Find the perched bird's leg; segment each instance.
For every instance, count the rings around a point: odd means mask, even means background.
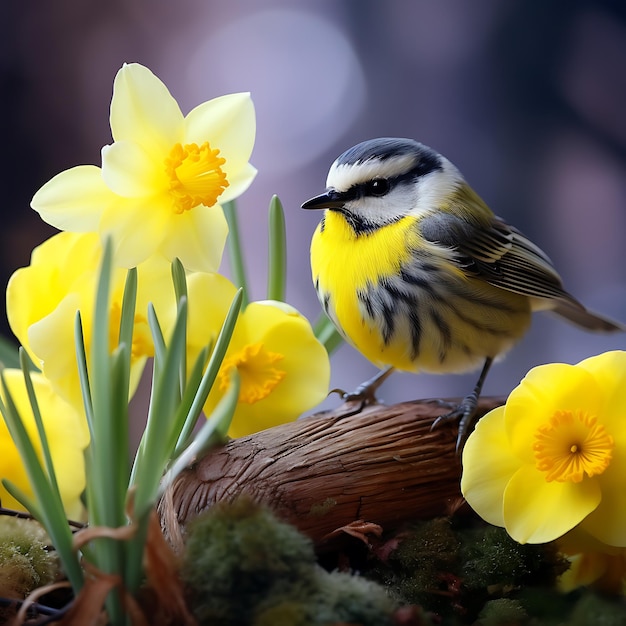
[[[473,391],[467,396],[451,411],[438,417],[432,424],[431,430],[437,427],[445,421],[456,420],[460,418],[456,446],[456,451],[460,452],[467,436],[474,422],[474,417],[479,397],[488,372],[493,361],[493,357],[487,357]]]
[[[333,389],[331,393],[335,392],[339,394],[345,402],[360,402],[360,406],[356,412],[360,412],[365,406],[377,404],[376,391],[395,369],[391,366],[380,371],[374,376],[361,384],[353,391],[348,393],[340,389]]]

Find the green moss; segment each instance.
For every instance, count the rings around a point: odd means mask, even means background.
[[[553,545],[520,544],[511,539],[504,529],[493,527],[485,527],[478,530],[465,532],[461,535],[462,545],[459,556],[462,564],[461,575],[467,588],[476,589],[496,586],[501,588],[522,586],[528,584],[536,586],[552,586],[558,576],[566,570],[567,562],[561,558]]]
[[[244,499],[230,505],[219,505],[198,519],[189,529],[183,572],[185,583],[191,590],[192,608],[201,625],[219,624],[228,626],[288,624],[292,626],[340,623],[352,623],[364,626],[390,626],[392,613],[396,605],[380,585],[362,578],[343,573],[329,573],[317,565],[311,541],[291,526],[279,520],[268,510]]]
[[[270,594],[257,608],[252,626],[273,626],[277,624],[287,624],[297,626],[314,626],[339,623],[359,624],[361,626],[393,626],[392,615],[396,605],[382,587],[366,579],[346,573],[335,572],[329,573],[319,567],[315,567],[308,579],[295,584],[282,595],[275,593]]]
[[[486,603],[479,616],[476,626],[522,626],[529,623],[529,618],[525,609],[518,601],[509,599],[501,598]]]
[[[374,578],[383,582],[405,603],[419,605],[433,611],[446,612],[454,601],[455,592],[450,590],[460,583],[454,572],[457,568],[457,557],[460,544],[447,519],[438,519],[416,524],[397,537],[398,547],[390,553],[387,562],[376,568],[373,573]]]
[[[55,554],[48,551],[49,540],[43,528],[35,521],[6,516],[0,516],[0,596],[12,598],[23,599],[34,589],[53,581],[58,571],[58,562]]]
[[[246,623],[249,618],[251,609],[266,596],[272,586],[293,580],[305,575],[306,568],[314,565],[315,559],[312,543],[293,527],[276,519],[272,513],[246,499],[241,499],[231,505],[219,504],[195,521],[189,529],[183,572],[183,578],[193,590],[192,603],[197,616],[204,623],[235,624]]]

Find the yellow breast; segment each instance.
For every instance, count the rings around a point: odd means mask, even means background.
[[[416,217],[408,216],[368,233],[356,234],[340,213],[329,210],[315,232],[311,246],[312,277],[323,307],[345,338],[367,358],[379,367],[389,365],[405,371],[459,372],[475,369],[488,356],[494,357],[510,348],[526,329],[531,318],[528,298],[497,288],[464,274],[457,261],[453,250],[427,242],[419,236]]]
[[[397,275],[402,266],[409,261],[412,249],[419,244],[414,227],[415,218],[407,217],[368,234],[357,235],[340,214],[332,211],[327,211],[325,217],[316,230],[311,243],[311,263],[313,280],[324,309],[346,339],[370,360],[379,366],[391,364],[401,369],[414,369],[406,345],[386,345],[381,338],[380,326],[363,314],[364,302],[359,300],[359,293],[365,293],[380,281],[381,277]]]

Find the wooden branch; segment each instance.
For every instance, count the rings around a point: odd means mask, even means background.
[[[391,406],[377,405],[368,407],[358,414],[351,414],[355,406],[346,404],[333,411],[305,418],[232,441],[210,453],[180,475],[158,505],[165,533],[175,547],[181,545],[184,525],[216,502],[231,501],[241,494],[247,494],[256,500],[267,504],[282,518],[292,523],[318,543],[334,531],[360,519],[382,526],[386,530],[396,528],[407,521],[445,515],[460,502],[460,459],[455,452],[456,426],[447,423],[431,432],[432,421],[444,410],[437,401],[414,401]],[[504,403],[503,398],[482,398],[479,404],[479,415]]]

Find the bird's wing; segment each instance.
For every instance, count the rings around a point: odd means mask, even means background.
[[[560,277],[545,253],[517,230],[495,216],[482,223],[474,223],[456,215],[445,211],[439,211],[423,217],[418,223],[422,235],[426,240],[443,245],[457,251],[457,264],[469,276],[478,277],[495,286],[530,297],[564,300],[579,303],[564,290]]]

